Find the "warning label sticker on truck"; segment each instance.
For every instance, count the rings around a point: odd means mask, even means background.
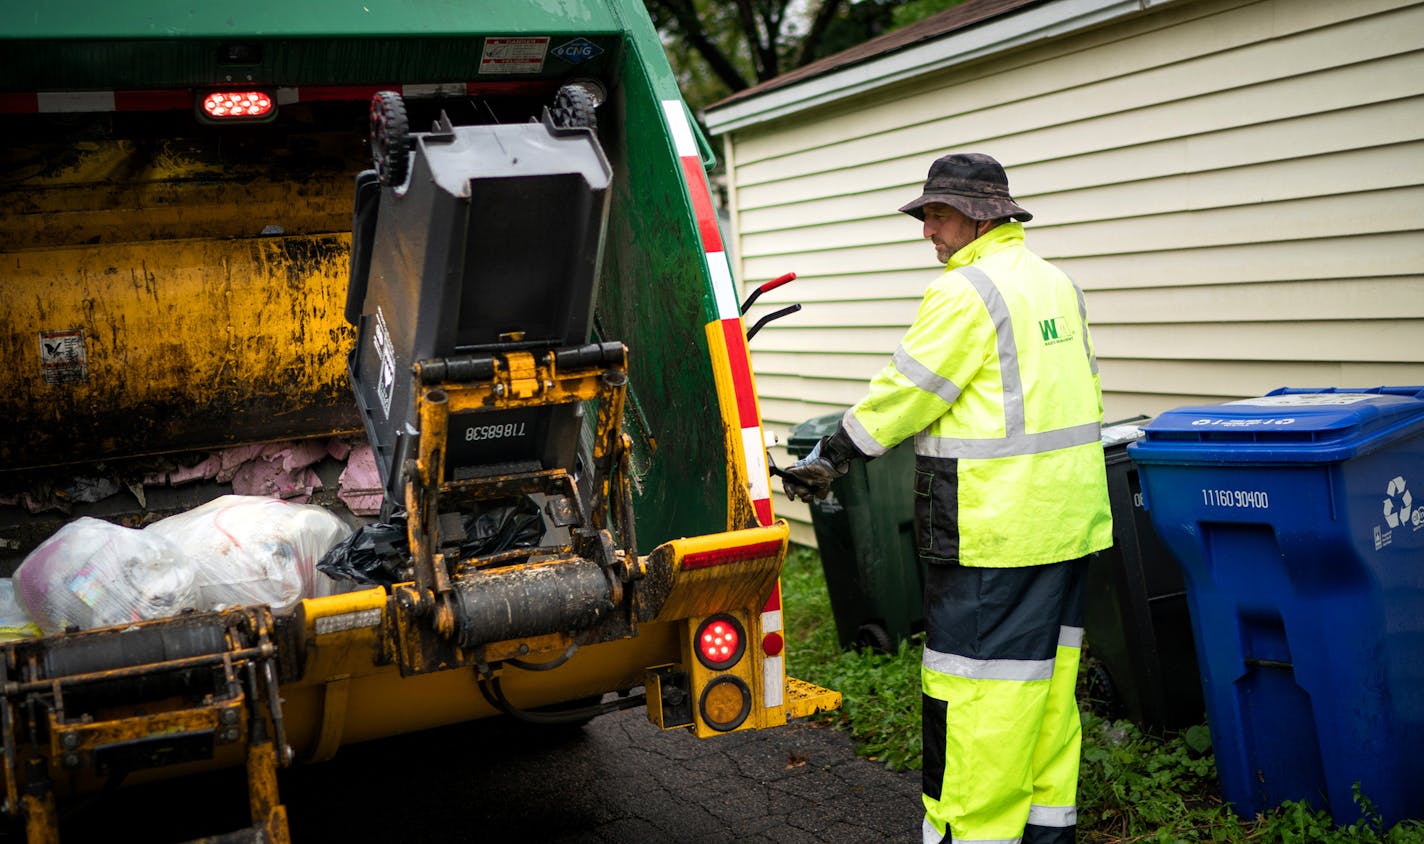
[[[549,37],[515,37],[495,38],[485,38],[479,69],[479,74],[514,74],[537,73],[542,71],[549,44]]]
[[[82,383],[87,381],[87,355],[83,331],[78,329],[39,331],[39,342],[40,360],[44,383],[56,385]]]

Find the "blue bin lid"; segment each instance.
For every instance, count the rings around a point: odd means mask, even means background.
[[[1424,432],[1424,386],[1355,388],[1280,388],[1260,397],[1212,405],[1180,407],[1161,414],[1144,428],[1144,437],[1127,448],[1136,463],[1336,463],[1376,450],[1402,438]]]

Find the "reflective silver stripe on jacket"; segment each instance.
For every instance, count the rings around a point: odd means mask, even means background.
[[[1006,433],[1011,438],[1025,434],[1024,393],[1018,359],[1011,314],[998,289],[984,270],[972,265],[958,268],[969,280],[981,297],[995,325]]]
[[[1100,442],[1100,423],[1093,422],[1076,426],[1031,434],[1022,434],[1000,438],[953,438],[935,437],[923,432],[916,435],[915,452],[922,456],[950,458],[998,458],[1040,453]]]
[[[1064,828],[1076,825],[1076,806],[1046,806],[1031,804],[1027,823],[1043,827]]]
[[[954,654],[938,652],[926,647],[923,653],[923,667],[938,673],[973,680],[997,680],[1026,681],[1049,680],[1053,674],[1055,660],[974,659]]]
[[[1099,372],[1098,365],[1090,345],[1087,327],[1087,315],[1085,299],[1083,291],[1070,279],[1077,297],[1080,316],[1080,323],[1082,327],[1082,336],[1084,351],[1090,365],[1090,371],[1096,376]]]
[[[1081,648],[1085,630],[1081,627],[1061,626],[1058,646],[1072,648]]]
[[[939,375],[918,361],[901,346],[896,349],[892,359],[895,368],[915,386],[924,391],[935,395],[947,404],[952,404],[963,390],[951,380]]]
[[[844,413],[842,419],[842,426],[851,440],[859,451],[867,457],[873,458],[885,454],[889,449],[878,442],[865,428],[853,414],[854,407]]]
[[[922,825],[922,844],[1021,844],[1022,838],[1016,837],[1001,839],[976,839],[948,838],[936,831],[928,818],[924,818]]]

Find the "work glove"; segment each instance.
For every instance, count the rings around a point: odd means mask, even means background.
[[[806,456],[783,472],[783,488],[789,499],[799,499],[809,504],[814,499],[824,499],[828,494],[833,481],[847,473],[849,463],[848,459],[836,461],[831,458],[834,449],[828,447],[829,436],[820,440]]]

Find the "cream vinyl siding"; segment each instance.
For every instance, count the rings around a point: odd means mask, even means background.
[[[886,362],[937,269],[918,222],[894,210],[917,194],[931,160],[947,151],[987,151],[1005,164],[1016,199],[1037,215],[1027,226],[1029,247],[1064,268],[1084,288],[1100,362],[1108,421],[1190,404],[1254,396],[1277,387],[1424,385],[1424,4],[1390,0],[1225,2],[1177,0],[1126,20],[745,128],[724,135],[738,280],[747,287],[793,270],[799,280],[761,298],[747,320],[794,301],[804,310],[764,329],[750,344],[765,425],[779,435],[809,417],[841,409],[862,396],[866,379]],[[812,542],[804,506],[777,498],[778,511],[794,519],[796,540]]]

